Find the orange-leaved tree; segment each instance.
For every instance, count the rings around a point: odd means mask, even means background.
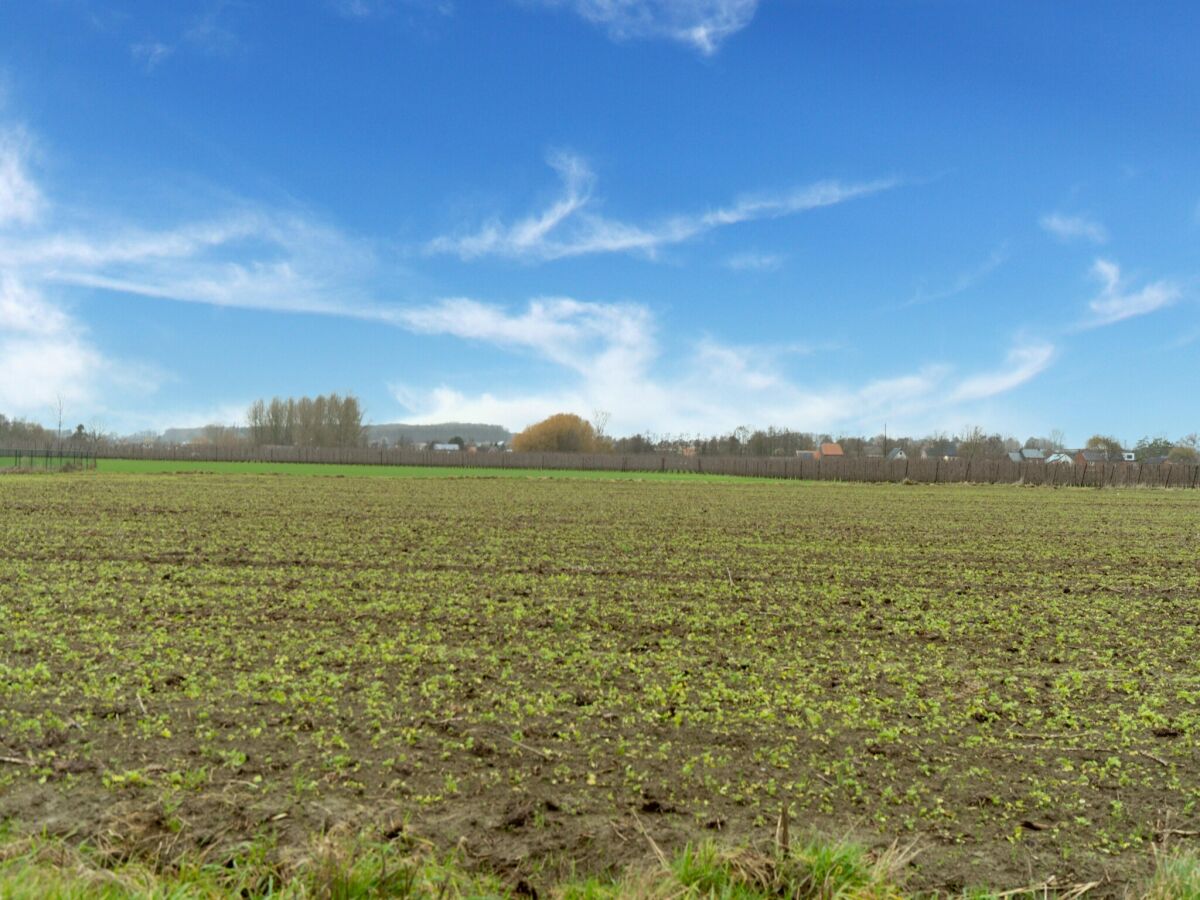
[[[518,452],[578,452],[583,453],[606,452],[611,448],[608,440],[598,434],[592,425],[577,415],[561,412],[528,427],[513,439],[513,449]]]

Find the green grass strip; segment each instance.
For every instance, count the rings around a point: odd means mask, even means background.
[[[452,477],[521,478],[711,482],[747,482],[743,477],[679,472],[634,472],[583,470],[479,468],[452,466],[442,467],[317,463],[198,461],[194,460],[149,460],[99,459],[97,465],[98,471],[139,474],[196,473],[227,474],[263,474],[341,477],[443,478]]]

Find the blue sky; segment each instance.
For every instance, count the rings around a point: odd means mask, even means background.
[[[715,433],[745,425],[849,433],[957,431],[972,424],[1022,437],[1061,429],[1077,444],[1099,430],[1125,439],[1200,431],[1200,53],[1200,6],[1192,2],[872,0],[217,0],[139,3],[110,0],[0,0],[0,411],[50,422],[59,396],[67,418],[120,431],[239,420],[254,397],[353,390],[374,422],[477,420],[519,428],[553,411],[610,412],[610,432]]]

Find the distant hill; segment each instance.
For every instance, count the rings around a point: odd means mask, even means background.
[[[461,437],[465,442],[486,444],[511,441],[513,434],[502,426],[486,424],[449,422],[425,425],[397,423],[370,425],[366,426],[368,443],[386,441],[390,445],[401,443],[419,444],[433,442],[446,442],[455,437]],[[202,437],[204,431],[202,427],[190,428],[168,428],[160,435],[163,442],[174,444],[185,444]],[[245,437],[249,430],[243,427],[236,430]]]
[[[493,443],[511,441],[513,434],[503,427],[498,425],[450,422],[425,425],[417,425],[398,423],[374,425],[367,425],[368,442],[372,443],[386,440],[390,444],[401,442],[416,444],[434,442],[445,442],[454,437],[460,437],[465,441],[471,443]]]
[[[167,428],[160,436],[161,441],[172,444],[184,444],[189,443],[202,437],[204,432],[204,427],[196,427],[192,428]],[[240,426],[237,431],[240,436],[245,437],[248,433],[248,429]]]

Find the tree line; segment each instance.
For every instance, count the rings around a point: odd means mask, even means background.
[[[609,415],[596,411],[590,421],[571,413],[559,413],[532,425],[513,438],[512,449],[523,452],[559,452],[639,454],[649,453],[717,456],[786,457],[817,449],[823,443],[838,442],[847,457],[886,455],[897,448],[909,455],[952,455],[967,459],[997,458],[1014,450],[1036,447],[1048,453],[1067,450],[1064,433],[1055,429],[1045,436],[1030,436],[1023,441],[973,425],[953,434],[938,433],[919,438],[882,432],[873,436],[801,431],[782,428],[751,429],[745,426],[712,436],[637,434],[615,438],[604,433]],[[249,406],[245,426],[210,424],[186,440],[217,446],[291,446],[335,448],[367,446],[368,436],[362,405],[355,395],[334,393],[312,397],[260,399]],[[57,428],[48,428],[37,422],[0,414],[0,448],[87,449],[122,440],[150,443],[161,439],[151,432],[122,439],[104,433],[97,424],[68,426],[60,408]],[[1130,451],[1137,460],[1200,464],[1200,434],[1194,432],[1173,440],[1163,436],[1144,436],[1130,448],[1111,435],[1095,434],[1088,439],[1083,449],[1103,451],[1114,462]],[[457,437],[449,439],[461,447],[476,445]],[[491,449],[503,449],[502,445],[490,444]]]
[[[362,407],[357,397],[351,394],[343,395],[332,394],[313,397],[260,399],[252,403],[247,413],[247,439],[255,446],[353,447],[364,446],[366,441]]]
[[[71,429],[60,426],[56,428],[47,428],[39,423],[20,418],[12,418],[0,413],[0,448],[11,449],[15,448],[30,449],[34,448],[52,450],[84,450],[96,447],[108,439],[95,424],[89,427],[81,423]]]
[[[933,456],[953,455],[968,459],[998,458],[1015,450],[1037,448],[1047,453],[1067,451],[1064,432],[1055,430],[1044,436],[1031,436],[1022,441],[1012,436],[988,432],[977,426],[966,427],[956,434],[938,433],[920,438],[882,432],[873,436],[798,431],[778,428],[756,429],[740,427],[722,435],[700,436],[636,434],[615,439],[603,434],[607,415],[597,413],[592,423],[577,415],[560,413],[528,427],[513,439],[513,450],[528,452],[567,452],[636,454],[643,453],[681,453],[704,456],[786,457],[818,449],[822,444],[837,442],[847,457],[884,456],[898,448],[909,456],[918,456],[922,450]],[[1200,463],[1200,434],[1193,433],[1173,441],[1165,437],[1144,437],[1131,448],[1125,448],[1115,437],[1097,434],[1090,437],[1084,448],[1104,451],[1110,459],[1119,460],[1128,449],[1140,461],[1165,459],[1181,463]]]
[[[56,440],[56,432],[37,423],[18,418],[9,418],[0,413],[0,446],[13,447],[52,447]]]
[[[1200,463],[1200,434],[1192,433],[1173,441],[1164,436],[1151,437],[1147,436],[1140,439],[1131,450],[1137,460],[1165,460],[1176,463],[1189,464]],[[1119,456],[1122,452],[1121,443],[1113,436],[1095,435],[1087,442],[1086,449],[1102,450],[1111,458]]]

